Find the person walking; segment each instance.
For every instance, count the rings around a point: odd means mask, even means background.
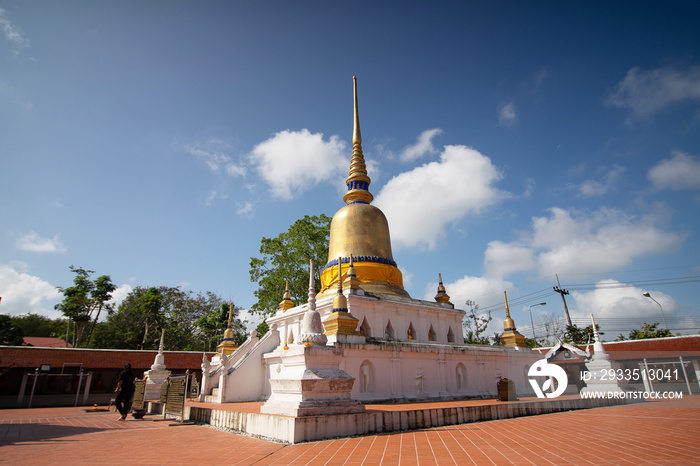
[[[115,391],[117,394],[115,401],[115,405],[121,416],[119,420],[125,420],[130,410],[135,388],[134,381],[135,383],[135,377],[132,372],[130,363],[126,363],[123,370],[119,375]]]

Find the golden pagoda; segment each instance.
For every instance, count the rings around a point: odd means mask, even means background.
[[[506,317],[504,320],[504,331],[500,338],[501,343],[505,346],[512,347],[526,347],[525,342],[525,337],[517,331],[514,321],[510,315],[506,291],[504,291],[505,304],[506,308]]]
[[[451,305],[450,297],[447,293],[442,280],[441,273],[439,275],[439,282],[438,289],[437,293],[435,297],[435,301],[441,304]]]
[[[331,314],[323,322],[325,333],[328,337],[342,335],[361,335],[357,330],[359,322],[348,310],[347,298],[343,294],[342,282],[337,282],[337,290],[333,302],[333,308]],[[337,265],[338,268],[337,275],[342,277],[342,263],[339,258]]]
[[[328,261],[321,275],[321,291],[318,298],[329,297],[338,287],[340,269],[336,267],[339,263],[349,263],[352,254],[353,260],[353,269],[364,291],[379,294],[386,294],[410,297],[404,289],[402,275],[393,259],[388,222],[381,210],[370,204],[374,197],[368,190],[371,181],[368,176],[361,144],[356,77],[353,77],[354,97],[354,116],[353,147],[349,172],[346,182],[348,190],[343,197],[346,206],[342,207],[333,217],[330,229],[329,258],[339,258]],[[341,275],[341,282],[346,278]]]
[[[234,340],[234,335],[232,327],[233,303],[230,303],[228,322],[227,328],[224,333],[224,337],[221,343],[217,347],[217,352],[226,356],[232,354],[238,347]]]
[[[282,301],[279,303],[279,307],[278,312],[283,312],[294,307],[295,307],[295,303],[292,301],[291,296],[289,289],[289,282],[290,281],[286,280],[286,286]]]

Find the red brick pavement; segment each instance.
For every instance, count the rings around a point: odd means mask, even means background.
[[[169,422],[152,422],[155,416],[142,420],[117,421],[118,414],[111,412],[86,413],[80,408],[47,408],[15,410],[0,410],[0,462],[8,464],[239,464],[243,465],[330,464],[346,465],[397,464],[404,465],[497,464],[700,464],[700,395],[676,400],[576,411],[429,429],[417,431],[313,442],[295,445],[283,445],[200,426],[169,426]]]

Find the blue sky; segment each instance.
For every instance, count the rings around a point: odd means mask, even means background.
[[[0,313],[54,315],[55,287],[71,285],[70,264],[112,276],[121,298],[135,286],[181,286],[185,289],[214,291],[248,309],[257,285],[249,281],[249,258],[258,254],[261,236],[274,237],[303,215],[333,214],[341,207],[352,137],[352,75],[357,75],[363,145],[376,202],[389,220],[396,259],[412,297],[433,299],[440,272],[457,308],[469,298],[492,313],[499,326],[504,315],[502,293],[507,289],[514,319],[525,335],[530,336],[528,306],[548,302],[532,309],[535,319],[564,316],[561,298],[551,290],[559,278],[575,321],[584,324],[592,312],[610,339],[644,322],[662,322],[658,305],[641,294],[647,290],[662,305],[670,327],[687,334],[700,332],[700,241],[700,8],[696,2],[273,2],[269,1],[177,2],[0,1],[0,219]]]

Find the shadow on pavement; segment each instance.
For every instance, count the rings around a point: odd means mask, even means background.
[[[63,438],[90,433],[99,432],[112,429],[93,427],[70,426],[50,424],[33,423],[29,424],[10,424],[0,425],[0,447],[19,443],[36,442],[46,442]]]

